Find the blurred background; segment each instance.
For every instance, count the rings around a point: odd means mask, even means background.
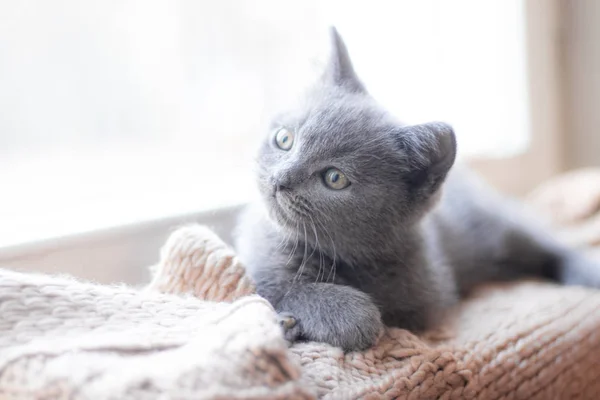
[[[266,133],[264,125],[269,115],[283,108],[319,76],[328,51],[327,26],[335,24],[346,41],[357,71],[372,94],[408,124],[441,119],[455,126],[461,155],[500,190],[519,197],[550,177],[573,168],[600,164],[600,112],[600,0],[522,0],[284,1],[107,0],[103,1],[61,0],[0,0],[0,266],[32,271],[69,273],[102,282],[142,283],[168,233],[180,224],[196,221],[211,225],[228,241],[237,209],[253,195],[252,165],[255,146]]]

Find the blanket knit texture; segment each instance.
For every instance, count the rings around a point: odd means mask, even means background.
[[[340,349],[321,343],[298,343],[291,346],[283,340],[272,306],[254,293],[253,285],[233,251],[206,227],[194,225],[176,230],[162,249],[160,262],[154,268],[154,278],[146,289],[138,290],[123,286],[103,286],[77,281],[71,278],[18,273],[0,269],[0,399],[307,399],[318,398],[345,399],[361,398],[452,399],[600,399],[600,292],[576,287],[564,287],[542,282],[523,282],[483,287],[459,305],[438,329],[418,335],[396,328],[386,328],[375,347],[365,352],[344,354]]]

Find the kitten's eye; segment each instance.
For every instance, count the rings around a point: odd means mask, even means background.
[[[335,168],[331,168],[326,170],[323,176],[323,179],[326,185],[332,189],[336,190],[340,190],[345,188],[349,186],[350,182],[346,176],[339,170]]]
[[[278,147],[283,150],[290,150],[293,145],[294,140],[294,136],[292,132],[285,128],[281,128],[276,131],[275,140]]]

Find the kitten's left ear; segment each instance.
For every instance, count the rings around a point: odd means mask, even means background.
[[[398,133],[406,153],[409,168],[408,179],[412,187],[422,195],[428,196],[436,192],[444,181],[455,161],[457,148],[455,135],[451,126],[445,123],[436,122],[417,125],[402,127]]]
[[[324,77],[325,82],[348,89],[354,92],[365,92],[365,88],[358,78],[355,72],[346,46],[342,38],[339,34],[336,28],[332,26],[330,29],[331,47],[330,54]]]

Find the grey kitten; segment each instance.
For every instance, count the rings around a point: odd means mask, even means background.
[[[249,206],[239,225],[236,247],[257,285],[258,293],[270,301],[280,315],[287,339],[327,342],[348,351],[365,349],[373,345],[383,324],[418,331],[430,326],[441,318],[444,311],[476,284],[486,281],[515,279],[526,276],[542,277],[570,284],[600,287],[600,270],[577,254],[561,246],[522,216],[505,200],[495,195],[465,169],[453,166],[456,153],[455,134],[449,125],[437,122],[411,126],[402,124],[384,110],[368,93],[354,72],[346,47],[336,30],[332,29],[333,50],[324,76],[299,107],[275,118],[258,155],[258,184],[263,201]]]

